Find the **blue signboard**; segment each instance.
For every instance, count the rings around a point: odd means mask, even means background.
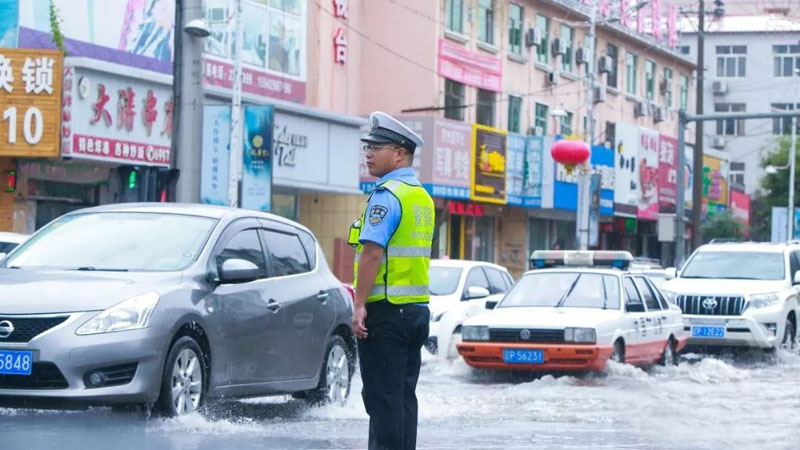
[[[614,155],[613,150],[602,146],[593,146],[590,160],[593,172],[601,175],[600,206],[599,210],[601,215],[609,216],[613,214],[614,184]],[[562,164],[555,164],[554,201],[554,208],[575,211],[577,207],[577,168],[570,175]]]
[[[203,116],[203,129],[201,175],[201,203],[217,205],[228,205],[229,157],[230,147],[231,105],[209,105],[204,107]]]
[[[535,136],[525,136],[508,133],[506,169],[507,179],[507,204],[529,208],[540,208],[541,204],[543,145],[543,138]]]
[[[244,148],[241,195],[241,207],[247,209],[270,211],[271,205],[272,177],[272,167],[271,154],[274,110],[272,106],[260,105],[256,106],[246,106],[244,110]]]

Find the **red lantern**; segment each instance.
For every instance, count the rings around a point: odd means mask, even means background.
[[[575,166],[584,162],[590,157],[590,150],[587,144],[583,141],[571,140],[559,140],[552,145],[551,154],[554,160],[562,164],[566,167],[568,173],[571,173]]]

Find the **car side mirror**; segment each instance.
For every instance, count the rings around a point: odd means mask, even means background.
[[[799,270],[795,272],[793,279],[793,284],[798,285],[796,284],[800,284],[800,270]]]
[[[489,296],[490,294],[489,290],[485,288],[476,286],[471,286],[465,291],[464,296],[464,300],[470,300],[484,298]]]
[[[672,279],[677,277],[677,269],[674,267],[670,267],[665,269],[665,274],[667,279]]]
[[[485,304],[485,309],[489,310],[493,310],[499,302],[497,301],[489,301],[487,300]]]
[[[223,262],[219,271],[219,282],[223,284],[243,283],[252,281],[260,278],[262,274],[261,269],[252,262],[241,259],[228,259]]]

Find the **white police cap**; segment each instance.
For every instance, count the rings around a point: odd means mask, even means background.
[[[369,134],[360,139],[365,142],[384,143],[391,143],[396,144],[408,150],[412,153],[418,148],[422,147],[425,144],[422,138],[402,123],[389,115],[382,112],[376,111],[371,113],[369,118],[371,127]]]

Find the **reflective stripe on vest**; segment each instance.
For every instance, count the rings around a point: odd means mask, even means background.
[[[387,190],[397,198],[401,206],[401,216],[399,224],[382,255],[381,262],[376,275],[374,287],[369,291],[367,303],[385,300],[395,304],[422,303],[429,301],[429,283],[428,272],[435,218],[433,200],[421,186],[412,186],[397,180],[390,180],[375,188]],[[360,243],[357,247],[354,269],[356,277],[354,284],[357,288],[357,275],[363,247]],[[368,200],[361,217],[361,222],[365,224]]]

